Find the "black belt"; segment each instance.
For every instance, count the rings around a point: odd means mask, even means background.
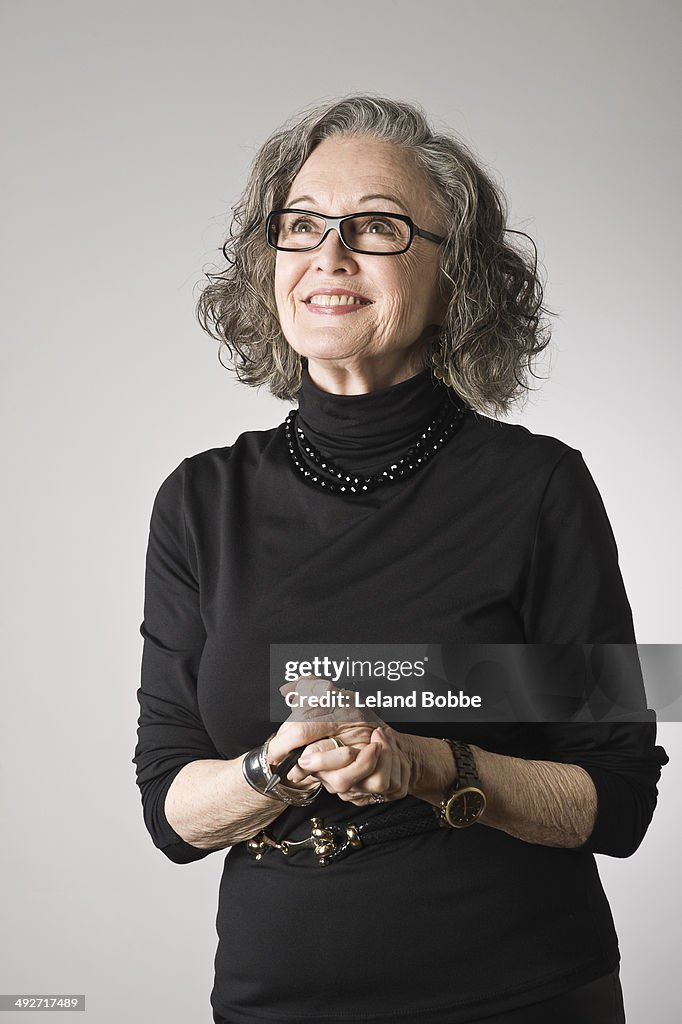
[[[286,856],[301,851],[310,850],[316,855],[321,866],[326,866],[343,858],[358,849],[391,841],[442,827],[438,810],[430,804],[423,803],[404,809],[398,809],[384,813],[363,821],[325,823],[321,817],[310,818],[311,831],[309,836],[300,841],[278,840],[264,829],[246,842],[246,848],[258,862],[269,849],[275,849]]]

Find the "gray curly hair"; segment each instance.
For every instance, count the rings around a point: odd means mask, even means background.
[[[197,304],[197,317],[203,329],[223,347],[227,348],[237,379],[253,387],[265,384],[275,397],[293,401],[300,387],[302,359],[282,334],[274,297],[275,251],[265,242],[264,225],[269,210],[282,206],[294,177],[317,144],[333,136],[368,136],[392,142],[411,151],[431,184],[431,198],[448,227],[446,240],[441,246],[440,290],[448,306],[438,337],[439,355],[424,353],[425,367],[437,363],[456,391],[473,410],[506,414],[513,403],[528,394],[535,358],[548,345],[552,331],[544,315],[556,315],[543,305],[543,292],[538,273],[537,251],[531,239],[534,257],[510,245],[506,234],[526,235],[506,228],[508,213],[507,198],[463,142],[451,133],[433,131],[421,106],[380,96],[354,94],[306,109],[270,135],[253,160],[243,194],[232,209],[233,217],[223,251],[227,265],[220,273],[208,273]]]

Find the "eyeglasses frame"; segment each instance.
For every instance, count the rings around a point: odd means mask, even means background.
[[[420,237],[438,244],[443,244],[446,239],[417,227],[409,216],[398,214],[392,211],[369,211],[336,217],[327,216],[317,212],[295,208],[285,208],[271,211],[266,220],[265,231],[266,241],[269,246],[277,251],[292,252],[309,252],[318,248],[323,244],[331,230],[335,229],[343,245],[350,251],[356,253],[377,256],[395,256],[407,252],[416,236]],[[403,222],[408,226],[410,234],[407,244],[403,249],[390,252],[379,252],[357,249],[350,246],[344,239],[341,232],[341,226],[345,221],[368,216],[387,216]],[[325,227],[321,239],[313,246],[292,248],[279,246],[272,243],[269,237],[272,220],[276,215],[285,213],[299,213],[325,220]]]

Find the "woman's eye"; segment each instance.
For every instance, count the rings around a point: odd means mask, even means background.
[[[292,226],[290,230],[293,232],[304,233],[306,229],[310,229],[312,225],[310,221],[302,218],[295,221]]]
[[[368,222],[366,226],[367,230],[371,233],[393,233],[393,226],[387,220],[373,220]]]

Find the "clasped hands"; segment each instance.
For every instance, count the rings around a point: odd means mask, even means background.
[[[312,789],[321,783],[328,792],[336,795],[342,800],[361,806],[371,803],[373,794],[381,794],[388,800],[398,800],[407,795],[414,776],[417,737],[395,731],[370,710],[360,709],[308,707],[304,710],[298,709],[283,723],[270,741],[268,755],[271,764],[280,763],[291,750],[305,744],[306,748],[284,783],[302,789]],[[294,691],[304,697],[312,695],[319,696],[333,690],[343,693],[329,680],[306,676],[279,687],[283,696]],[[338,748],[330,737],[335,737],[345,745]]]

